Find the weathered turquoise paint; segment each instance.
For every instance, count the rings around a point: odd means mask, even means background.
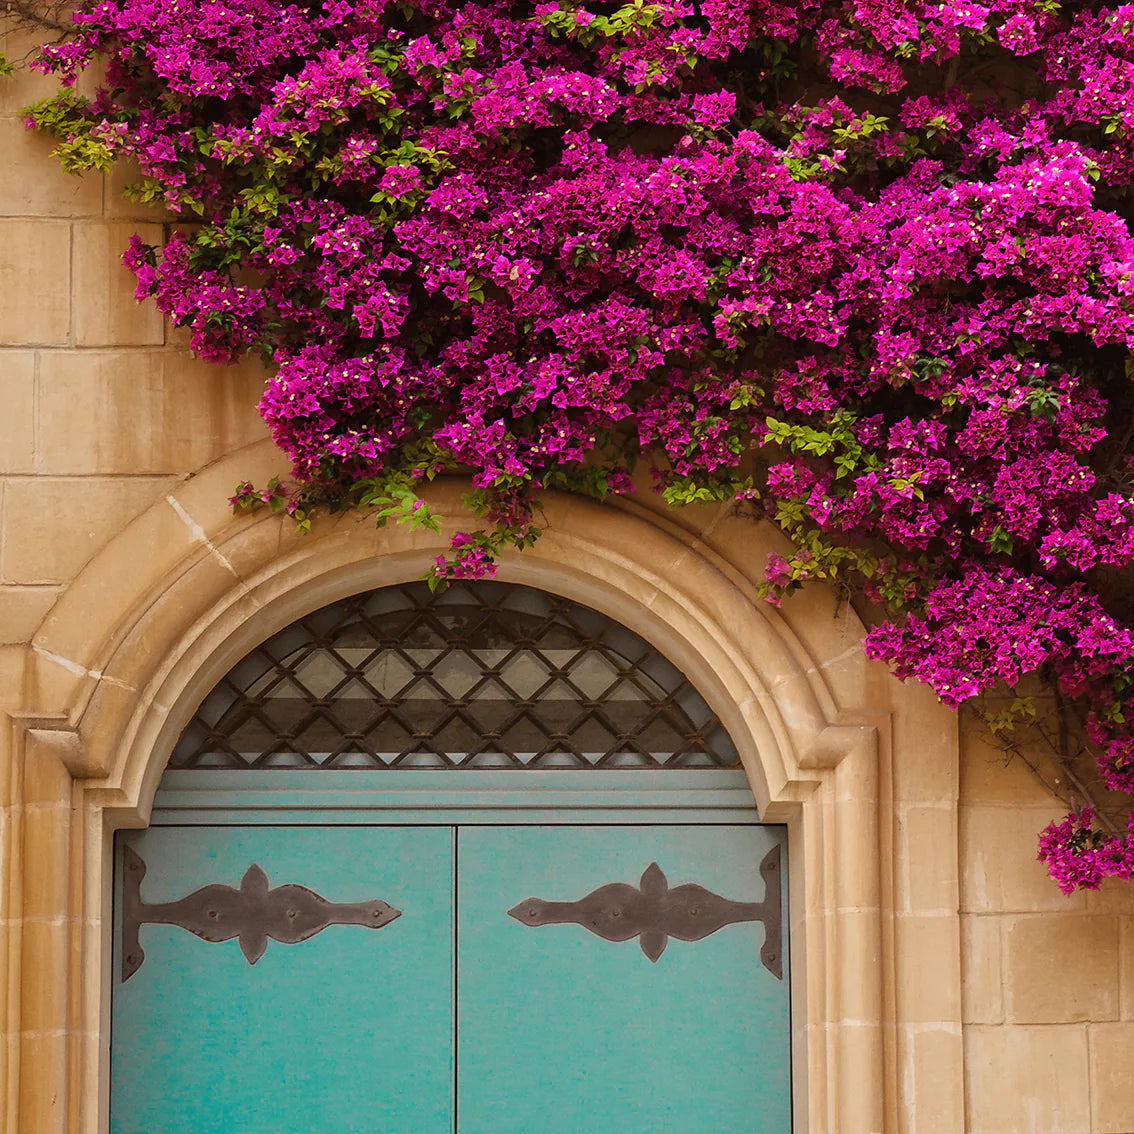
[[[610,881],[637,883],[645,867],[656,860],[673,886],[693,881],[734,900],[759,901],[765,896],[756,865],[782,836],[782,829],[754,826],[584,827],[467,827],[458,832],[458,1134],[648,1134],[787,1134],[790,1130],[789,981],[776,979],[759,962],[764,927],[755,923],[730,925],[696,943],[671,940],[656,964],[651,964],[635,941],[609,942],[575,925],[526,926],[507,916],[506,910],[527,897],[573,900]]]
[[[758,901],[764,894],[757,866],[771,845],[785,842],[784,828],[759,826],[743,773],[717,770],[642,772],[272,772],[270,785],[256,772],[166,773],[147,832],[120,834],[148,863],[141,896],[148,902],[176,899],[211,881],[237,885],[251,862],[261,863],[273,885],[297,881],[336,901],[384,898],[404,913],[381,931],[334,925],[298,946],[271,942],[257,965],[248,967],[235,940],[211,945],[175,927],[143,925],[144,966],[128,983],[119,985],[118,929],[114,961],[111,1134],[599,1134],[786,1134],[790,1129],[788,973],[780,983],[759,964],[762,925],[734,924],[695,944],[672,940],[655,966],[633,941],[610,943],[575,926],[524,927],[506,912],[525,896],[578,898],[607,881],[637,882],[645,866],[657,860],[673,885],[694,880],[731,899]]]
[[[753,822],[756,816],[752,792],[742,769],[703,769],[692,770],[384,770],[274,770],[166,771],[154,801],[152,823],[177,824],[435,824],[461,825],[474,823],[551,825],[584,822],[642,824],[684,822]]]
[[[383,898],[406,914],[380,930],[334,925],[299,945],[273,942],[255,965],[247,964],[236,940],[211,945],[175,926],[145,925],[140,932],[146,960],[134,977],[120,985],[120,923],[116,928],[111,1067],[111,1134],[352,1134],[368,1130],[404,1134],[450,1134],[452,1108],[453,830],[449,828],[308,828],[157,827],[124,837],[148,864],[141,895],[148,902],[175,900],[210,882],[238,885],[249,864],[260,863],[273,885],[296,881],[333,900]]]

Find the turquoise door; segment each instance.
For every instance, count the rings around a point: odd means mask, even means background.
[[[600,1131],[660,1134],[786,1134],[790,1129],[788,996],[785,983],[761,962],[764,924],[749,920],[714,928],[723,915],[712,908],[723,900],[746,906],[725,911],[742,917],[765,896],[765,881],[757,867],[779,843],[778,829],[753,826],[679,826],[648,827],[465,827],[458,833],[458,1128],[461,1134],[583,1134]],[[661,929],[631,936],[638,890],[649,890],[651,876],[666,888],[657,903],[669,907]],[[546,907],[524,903],[528,899],[573,904],[612,883],[619,887],[557,915],[574,919],[548,924]],[[608,940],[587,928],[593,927],[625,940]]]
[[[156,827],[120,840],[111,1060],[111,1134],[352,1134],[363,1131],[435,1134],[452,1129],[453,829],[393,827],[315,828]],[[219,937],[276,905],[285,925],[269,927],[291,937],[287,924],[310,917],[304,893],[283,891],[274,903],[236,897],[251,867],[260,866],[271,888],[296,885],[335,903],[361,903],[360,917],[376,909],[378,929],[364,924],[333,924],[298,943],[286,944],[268,937],[261,956],[249,963],[257,948],[254,930],[218,943],[206,942],[177,924],[141,922],[137,946],[123,947],[126,847],[145,865],[140,883],[141,915],[193,921],[199,916],[219,922]],[[169,908],[205,886],[221,886],[196,907]],[[350,919],[355,912],[331,908],[330,914]],[[392,919],[378,901],[402,914]]]
[[[602,1129],[627,1134],[790,1134],[789,1022],[779,878],[782,831],[758,825],[158,827],[120,838],[112,1041],[111,1134],[589,1134]]]

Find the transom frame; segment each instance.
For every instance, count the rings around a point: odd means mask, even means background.
[[[168,767],[175,770],[238,769],[603,768],[663,769],[740,767],[737,752],[722,724],[684,674],[646,641],[610,617],[569,599],[519,584],[480,581],[458,583],[437,594],[421,581],[354,594],[302,617],[251,650],[205,698],[178,741]]]

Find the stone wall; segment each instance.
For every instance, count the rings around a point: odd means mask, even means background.
[[[113,543],[125,574],[175,560],[182,540],[208,540],[181,504],[200,470],[266,437],[254,408],[265,376],[255,363],[221,370],[194,359],[152,306],[134,303],[132,279],[119,260],[131,232],[157,244],[162,236],[161,217],[120,197],[128,172],[74,179],[60,173],[50,156],[50,143],[26,132],[16,109],[51,88],[45,79],[0,80],[0,641],[0,710],[39,717],[65,712],[52,673],[101,678],[86,662],[55,655],[45,642],[83,639],[82,614],[60,602],[81,570]],[[821,664],[833,689],[874,689],[870,726],[905,754],[880,773],[896,803],[871,853],[881,864],[892,918],[883,936],[891,970],[882,981],[888,1024],[887,1131],[960,1130],[961,1100],[949,1099],[949,980],[934,1000],[934,971],[956,959],[950,938],[960,886],[965,1128],[979,1134],[1132,1134],[1134,1127],[1134,885],[1064,899],[1034,860],[1035,834],[1059,809],[1027,772],[967,733],[960,740],[960,809],[956,805],[955,768],[937,764],[956,742],[929,701],[922,717],[906,717],[888,740],[884,723],[893,706],[892,681],[834,634],[830,599],[817,593],[796,598],[785,615]],[[24,948],[68,965],[60,911],[35,894],[22,894]],[[39,809],[68,809],[69,777],[45,773],[24,795]],[[18,956],[15,921],[0,911],[0,963]],[[275,458],[257,446],[247,469],[236,460],[232,476],[263,475]],[[716,520],[676,518],[711,547]],[[0,1076],[0,1110],[14,1134],[15,1095]],[[10,1002],[0,1013],[10,1054],[19,1010]],[[0,814],[0,849],[12,824],[29,820],[11,807]],[[167,523],[130,524],[165,500]],[[223,490],[210,481],[209,515],[223,514]],[[35,1099],[25,1102],[19,1134],[32,1134]],[[860,1134],[846,1115],[828,1125]],[[830,976],[831,996],[855,997]],[[817,868],[839,870],[838,854]],[[46,1079],[26,1089],[50,1093]],[[44,961],[38,979],[55,981]]]
[[[1016,1130],[1037,1134],[1131,1134],[1134,1123],[1134,883],[1109,883],[1093,894],[1061,895],[1035,857],[1036,833],[1064,811],[1020,761],[1011,761],[969,728],[962,735],[960,820],[963,998],[969,1130],[979,1134]]]
[[[134,280],[119,260],[132,232],[152,243],[162,242],[160,214],[134,205],[121,194],[130,172],[72,177],[59,172],[49,141],[26,130],[17,109],[55,89],[48,78],[24,73],[0,82],[0,560],[0,646],[27,642],[68,581],[113,535],[175,483],[217,457],[266,434],[254,410],[264,375],[254,364],[223,372],[190,356],[183,337],[170,332],[156,308],[133,301]],[[10,649],[0,655],[3,705],[19,699],[19,653]],[[18,60],[30,44],[26,37],[8,36],[3,51]]]

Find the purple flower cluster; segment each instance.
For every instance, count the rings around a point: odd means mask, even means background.
[[[1041,835],[1039,856],[1047,865],[1052,877],[1064,893],[1069,894],[1078,889],[1097,889],[1101,882],[1108,877],[1128,879],[1134,876],[1134,818],[1130,819],[1126,835],[1105,833],[1093,828],[1094,813],[1092,808],[1086,807],[1067,816],[1063,821],[1051,824]]]
[[[1134,556],[1129,378],[1134,341],[1134,244],[1127,219],[1134,166],[1134,5],[1016,0],[782,0],[507,4],[499,0],[334,0],[304,5],[247,0],[92,0],[75,15],[77,38],[44,54],[66,81],[97,58],[107,77],[75,128],[142,165],[142,194],[164,201],[187,221],[160,251],[135,242],[127,258],[145,295],[191,331],[195,350],[220,362],[257,348],[274,368],[260,410],[293,464],[302,503],[341,502],[385,476],[415,482],[449,468],[471,473],[487,528],[458,538],[437,576],[487,574],[500,542],[530,543],[534,500],[541,489],[624,492],[641,461],[669,501],[741,500],[781,525],[798,550],[768,564],[769,601],[816,577],[861,590],[893,614],[868,635],[867,650],[954,704],[1038,672],[1082,709],[1111,787],[1134,791],[1134,639],[1122,582]],[[1128,844],[1091,841],[1083,815],[1047,831],[1041,851],[1062,886],[1127,872]]]

